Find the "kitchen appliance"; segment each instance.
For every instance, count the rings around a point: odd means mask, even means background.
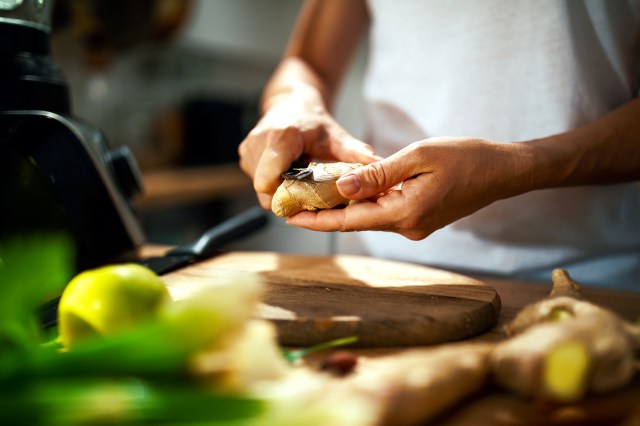
[[[58,233],[68,234],[75,243],[77,269],[81,270],[110,262],[135,258],[144,235],[135,213],[131,198],[142,189],[137,165],[127,147],[110,149],[101,131],[72,115],[69,97],[69,89],[61,72],[50,57],[50,25],[52,2],[48,0],[0,0],[0,239],[16,235]]]

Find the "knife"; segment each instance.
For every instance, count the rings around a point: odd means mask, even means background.
[[[139,259],[137,262],[149,268],[159,275],[166,274],[196,262],[209,258],[218,253],[221,248],[227,244],[247,236],[263,228],[268,222],[267,212],[257,205],[216,225],[205,232],[196,241],[179,246],[169,251],[162,256]],[[39,306],[38,312],[41,324],[45,329],[57,325],[57,308],[61,297],[57,297]]]
[[[162,256],[143,259],[139,262],[160,275],[174,271],[190,264],[213,256],[220,248],[229,243],[242,238],[264,227],[267,223],[268,219],[266,211],[259,207],[253,207],[238,215],[226,220],[210,229],[194,242],[178,246]]]

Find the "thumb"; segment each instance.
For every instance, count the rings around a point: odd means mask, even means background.
[[[349,199],[358,200],[368,198],[386,191],[409,177],[402,169],[401,164],[391,159],[385,159],[366,165],[344,175],[336,181],[337,189],[342,196]]]

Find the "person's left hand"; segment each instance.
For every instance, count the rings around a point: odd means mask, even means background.
[[[347,198],[360,201],[341,209],[323,210],[316,212],[301,212],[286,219],[289,224],[317,231],[355,231],[374,230],[395,232],[413,240],[423,239],[435,231],[496,201],[523,192],[528,181],[525,156],[517,143],[499,143],[481,139],[467,138],[432,138],[416,142],[387,158],[360,168],[340,178],[337,183],[340,193]]]

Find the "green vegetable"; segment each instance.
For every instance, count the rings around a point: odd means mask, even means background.
[[[58,235],[39,235],[35,236],[14,237],[0,241],[0,378],[12,374],[28,355],[39,349],[41,343],[45,337],[40,329],[36,312],[39,305],[50,298],[60,293],[72,275],[74,266],[72,244],[68,238]]]
[[[325,342],[306,348],[294,350],[288,350],[283,348],[282,351],[287,360],[291,363],[293,363],[306,356],[312,353],[319,352],[319,351],[335,347],[342,346],[354,343],[358,340],[356,335],[343,338],[337,339],[331,341]]]
[[[73,267],[72,248],[67,239],[56,237],[34,237],[0,241],[0,423],[15,426],[177,425],[259,426],[320,426],[342,424],[365,426],[372,424],[374,409],[364,401],[342,396],[334,397],[325,386],[324,378],[310,375],[300,382],[296,377],[268,382],[264,374],[251,376],[263,379],[258,391],[231,394],[222,390],[213,376],[205,383],[186,373],[192,356],[203,351],[223,352],[242,336],[262,294],[262,281],[254,274],[232,275],[196,289],[181,300],[162,302],[154,313],[104,336],[97,333],[65,346],[54,328],[45,332],[38,326],[37,308],[41,303],[60,293],[71,278]],[[284,352],[291,362],[317,350],[353,342],[355,338],[346,338],[302,350]]]
[[[129,328],[143,321],[153,319],[159,310],[170,298],[167,288],[159,276],[149,269],[139,264],[129,263],[105,266],[85,271],[74,277],[65,289],[58,306],[60,335],[63,345],[69,346],[83,339],[100,335],[110,335]]]
[[[57,426],[95,425],[182,424],[205,424],[236,425],[264,415],[266,402],[254,398],[232,395],[218,394],[194,383],[159,383],[132,378],[112,379],[88,378],[41,380],[20,386],[9,391],[0,392],[0,422],[4,424],[32,426],[40,425]]]
[[[72,244],[68,238],[58,235],[42,236],[16,237],[0,241],[0,349],[29,350],[40,343],[42,338],[38,324],[37,307],[42,303],[60,294],[74,272],[74,265]]]
[[[18,377],[39,377],[101,375],[135,375],[141,377],[180,377],[186,374],[190,357],[200,351],[224,341],[240,331],[252,314],[262,292],[262,283],[255,274],[235,274],[208,285],[204,285],[182,300],[165,303],[156,318],[107,336],[96,336],[79,341],[66,351],[60,353],[54,345],[48,347],[40,346],[21,357],[9,374],[5,372],[5,379],[14,379]]]

